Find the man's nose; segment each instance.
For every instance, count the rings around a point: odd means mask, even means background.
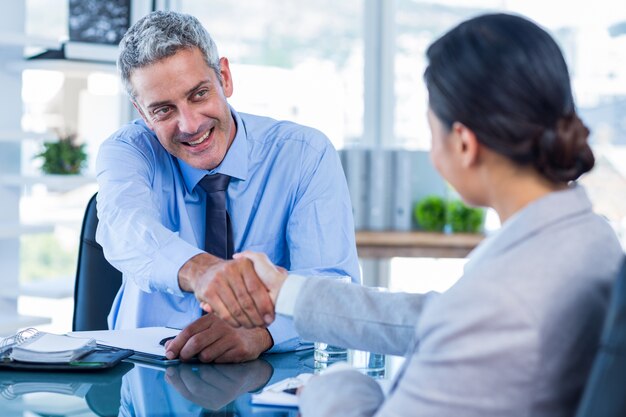
[[[202,117],[199,112],[195,111],[191,107],[187,106],[183,106],[179,108],[179,112],[178,125],[180,132],[188,134],[195,134],[201,126],[202,122]]]

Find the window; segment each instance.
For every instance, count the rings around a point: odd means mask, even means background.
[[[621,0],[600,0],[593,2],[522,0],[497,1],[481,0],[472,1],[450,0],[431,1],[415,0],[394,0],[395,62],[393,85],[395,96],[394,122],[392,144],[429,150],[430,140],[426,118],[427,96],[422,77],[426,65],[425,52],[430,43],[457,23],[476,15],[496,11],[519,13],[534,20],[548,30],[556,39],[563,51],[571,73],[574,92],[581,117],[591,130],[590,140],[596,156],[596,168],[581,180],[586,187],[597,212],[607,217],[624,242],[626,237],[626,141],[622,133],[626,130],[626,8]],[[391,261],[391,288],[420,292],[450,286],[454,281],[442,280],[442,275],[459,277],[461,264],[453,260],[421,260],[396,258]],[[457,267],[456,273],[449,275]]]
[[[280,119],[287,119],[319,129],[326,134],[337,148],[342,148],[344,144],[358,142],[363,134],[363,0],[325,1],[310,2],[306,1],[248,0],[244,4],[227,0],[217,0],[210,3],[200,0],[184,0],[175,2],[177,10],[197,16],[209,31],[217,44],[220,55],[229,58],[233,75],[235,91],[229,102],[239,111],[261,114]]]
[[[581,115],[592,131],[591,141],[597,156],[597,168],[583,179],[598,211],[606,216],[621,235],[626,235],[626,141],[622,134],[626,129],[626,10],[623,0],[598,0],[594,2],[526,0],[322,0],[315,2],[300,0],[247,0],[243,2],[228,0],[168,0],[154,3],[197,16],[214,37],[221,55],[229,58],[234,79],[235,92],[230,102],[236,110],[290,120],[317,128],[327,134],[337,149],[354,144],[429,149],[430,135],[425,117],[427,98],[422,76],[426,65],[425,52],[431,42],[459,22],[482,13],[497,11],[520,13],[545,26],[561,45],[571,70],[574,90]],[[90,160],[87,172],[91,174],[98,144],[124,120],[114,109],[121,107],[112,65],[101,74],[87,75],[83,69],[43,67],[23,72],[23,129],[42,132],[57,127],[75,128],[88,135]],[[59,208],[41,214],[44,188],[28,184],[20,204],[21,217],[26,223],[55,222],[54,235],[22,236],[22,283],[57,276],[71,276],[75,267],[76,238],[84,204],[95,189],[89,187],[65,194],[66,200],[62,204],[53,197],[44,206]],[[68,38],[68,0],[26,0],[25,34],[33,38],[61,40]],[[416,292],[448,285],[452,282],[433,282],[431,286],[409,287],[410,278],[435,277],[432,272],[439,267],[445,277],[459,274],[463,263],[395,258],[391,263],[392,277],[398,287]],[[26,141],[22,144],[22,175],[36,175],[39,171],[31,158],[40,142]]]

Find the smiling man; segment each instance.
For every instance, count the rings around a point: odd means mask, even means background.
[[[121,42],[118,68],[125,87],[141,118],[124,126],[103,143],[98,156],[98,239],[109,262],[122,271],[124,279],[109,316],[109,326],[114,329],[157,326],[183,328],[181,334],[167,345],[167,357],[187,359],[195,356],[206,362],[239,362],[253,359],[263,352],[294,350],[307,346],[300,341],[290,320],[279,318],[268,328],[234,328],[211,313],[203,315],[199,304],[219,297],[211,291],[216,281],[244,283],[251,292],[266,292],[246,258],[232,260],[232,254],[247,249],[266,253],[274,263],[300,275],[351,276],[356,283],[359,279],[351,209],[346,183],[336,151],[322,132],[292,123],[236,112],[226,101],[233,93],[233,82],[227,58],[220,58],[210,36],[195,17],[173,12],[152,12],[131,27]],[[271,322],[274,318],[251,312],[246,307],[252,300],[239,293],[224,306],[249,327]]]

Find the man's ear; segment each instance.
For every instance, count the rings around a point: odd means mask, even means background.
[[[229,66],[229,61],[225,56],[220,59],[220,73],[223,91],[224,91],[224,96],[228,98],[232,96],[233,90],[233,82],[232,77]]]
[[[135,103],[137,102],[133,100],[131,101],[134,107],[140,115],[143,120],[150,129],[153,130],[152,127],[151,123],[146,117],[144,113],[138,103]]]
[[[457,150],[459,153],[461,163],[463,167],[470,167],[474,165],[478,162],[480,146],[475,134],[470,128],[459,122],[455,122],[452,127],[452,131],[457,139]]]

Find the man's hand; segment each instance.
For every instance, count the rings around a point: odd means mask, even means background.
[[[266,326],[274,321],[274,307],[267,289],[256,274],[251,261],[244,257],[232,260],[226,261],[205,253],[195,256],[185,263],[179,272],[179,285],[183,291],[193,292],[203,309],[209,313],[213,312],[226,321],[232,326],[250,328]]]
[[[166,357],[170,359],[179,358],[185,361],[197,356],[200,361],[204,362],[227,363],[235,363],[248,361],[256,359],[263,352],[272,347],[273,342],[268,330],[264,328],[250,329],[234,328],[218,317],[213,314],[206,314],[192,323],[180,332],[177,337],[166,343]]]
[[[259,253],[244,251],[233,256],[234,260],[231,268],[225,267],[225,272],[214,274],[214,278],[207,284],[208,292],[203,295],[204,299],[199,298],[201,308],[208,312],[213,312],[235,327],[242,326],[249,328],[257,325],[257,317],[262,316],[267,325],[273,321],[275,312],[274,307],[279,292],[288,275],[285,269],[274,265],[264,253]],[[244,279],[230,278],[240,276],[246,277]],[[271,312],[267,312],[268,305],[271,306]],[[237,268],[241,267],[241,273]]]

